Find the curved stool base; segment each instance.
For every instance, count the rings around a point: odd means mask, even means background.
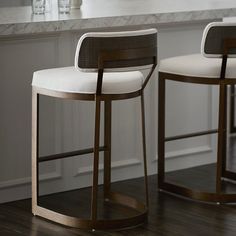
[[[212,192],[207,192],[195,191],[191,189],[178,185],[166,182],[159,184],[159,189],[162,190],[163,190],[169,193],[175,194],[180,196],[189,198],[190,199],[206,202],[221,203],[225,203],[236,202],[236,194],[232,194],[220,193],[220,194]]]
[[[106,200],[107,200],[111,203],[122,205],[129,208],[136,210],[138,213],[134,216],[116,219],[100,219],[92,221],[91,219],[79,218],[66,215],[59,213],[37,205],[33,210],[33,214],[47,219],[66,226],[78,228],[82,229],[93,230],[118,229],[122,228],[133,227],[142,224],[146,221],[147,217],[148,210],[144,204],[131,197],[118,193],[111,192]]]

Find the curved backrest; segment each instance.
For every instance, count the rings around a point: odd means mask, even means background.
[[[209,24],[208,24],[205,29],[203,35],[201,47],[201,53],[206,57],[215,57],[217,58],[222,57],[224,49],[224,40],[235,39],[236,41],[236,22],[214,22]],[[233,48],[229,50],[229,57],[236,57],[236,49]]]
[[[75,57],[75,67],[80,70],[88,72],[97,71],[99,66],[99,61],[102,54],[111,54],[117,55],[116,60],[106,61],[108,62],[104,64],[104,68],[112,71],[119,70],[125,70],[129,67],[141,67],[151,65],[153,65],[153,61],[152,57],[156,58],[157,52],[156,48],[157,46],[157,29],[148,29],[144,30],[133,31],[115,32],[93,32],[84,34],[79,40],[77,46]],[[144,53],[148,51],[150,53]],[[119,55],[121,56],[119,61]]]

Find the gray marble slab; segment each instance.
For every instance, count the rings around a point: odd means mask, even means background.
[[[20,35],[24,34],[47,33],[51,32],[97,28],[106,27],[131,26],[150,24],[169,24],[210,20],[221,19],[224,17],[236,16],[236,0],[152,0],[84,0],[81,9],[72,9],[71,13],[66,15],[58,14],[57,6],[55,1],[51,12],[44,15],[33,15],[30,6],[16,7],[0,8],[0,36]]]

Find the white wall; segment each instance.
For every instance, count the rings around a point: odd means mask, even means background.
[[[72,65],[75,47],[77,40],[83,32],[57,34],[20,38],[0,39],[0,48],[0,153],[1,160],[0,171],[0,202],[8,201],[30,197],[31,163],[31,85],[32,74],[35,70],[60,66]],[[41,133],[40,137],[41,147],[40,152],[43,155],[93,146],[94,106],[92,102],[64,101],[43,97],[41,101],[40,117],[41,121]],[[139,98],[131,100],[114,102],[112,144],[113,148],[112,164],[113,168],[112,177],[113,181],[143,176],[141,140],[141,128]],[[168,91],[167,106],[167,124],[166,128],[168,136],[191,131],[198,131],[213,127],[212,120],[216,116],[217,102],[214,98],[214,94],[211,88],[173,83],[167,86]],[[72,189],[91,185],[91,154],[83,157],[55,161],[41,166],[41,186],[40,190],[42,194]],[[214,161],[215,147],[215,138],[213,136],[196,138],[168,144],[167,149],[167,170],[181,169]],[[202,31],[206,23],[199,25],[167,27],[159,27],[158,40],[159,57],[163,58],[182,54],[199,52]],[[149,174],[156,174],[157,144],[157,72],[145,91],[148,163]]]

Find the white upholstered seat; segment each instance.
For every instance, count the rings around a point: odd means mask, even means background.
[[[190,54],[192,55],[187,55],[175,57],[170,58],[161,60],[160,63],[159,68],[159,72],[161,72],[180,75],[187,76],[196,77],[219,78],[220,76],[221,67],[222,59],[220,58],[207,58],[205,57],[201,54]],[[229,58],[227,64],[226,74],[226,78],[236,78],[236,58]]]
[[[94,94],[96,93],[97,79],[97,72],[82,72],[74,67],[64,67],[62,68],[57,68],[42,70],[34,72],[32,86],[45,89],[56,91],[72,93],[79,93]],[[141,89],[143,82],[143,74],[138,71],[132,71],[130,72],[110,72],[104,73],[103,78],[102,93],[107,94],[113,94],[128,93],[136,91]]]

